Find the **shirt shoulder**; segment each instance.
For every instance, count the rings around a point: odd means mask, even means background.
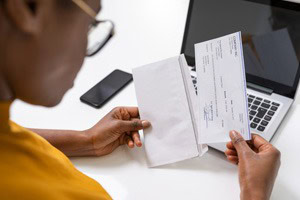
[[[76,169],[69,159],[61,152],[40,136],[27,129],[22,127],[11,121],[9,121],[8,129],[0,129],[0,157],[1,161],[0,166],[0,175],[1,179],[0,186],[0,199],[75,199],[112,199],[109,195],[99,183],[85,175]]]

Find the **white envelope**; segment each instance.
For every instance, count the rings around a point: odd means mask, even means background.
[[[148,166],[151,167],[172,163],[199,156],[207,151],[207,147],[202,145],[197,144],[198,139],[199,121],[199,114],[195,91],[192,82],[184,56],[178,56],[173,58],[168,59],[158,62],[133,69],[133,75],[140,115],[141,119],[149,120],[152,126],[144,131],[145,145],[145,151],[147,156]]]

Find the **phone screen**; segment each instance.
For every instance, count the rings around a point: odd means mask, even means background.
[[[81,101],[90,105],[94,107],[99,108],[102,106],[111,98],[116,94],[124,87],[133,80],[132,75],[128,73],[124,72],[120,70],[115,70],[110,74],[98,83],[83,95],[80,98]]]

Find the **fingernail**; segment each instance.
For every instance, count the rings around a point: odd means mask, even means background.
[[[129,142],[129,146],[130,148],[134,148],[134,144],[131,140],[131,142]]]
[[[238,135],[236,131],[235,130],[231,130],[233,131],[230,131],[230,135],[234,138],[236,138]]]
[[[143,120],[142,123],[143,127],[146,128],[150,126],[151,125],[149,121]]]
[[[140,143],[139,141],[137,144],[137,147],[141,147],[142,145],[141,141]]]

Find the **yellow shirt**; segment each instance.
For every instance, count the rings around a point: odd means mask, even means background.
[[[112,199],[99,183],[83,174],[77,170],[66,156],[40,136],[20,126],[9,120],[9,109],[10,103],[0,103],[0,200],[7,200],[20,199],[25,200],[29,199],[46,200],[50,199],[61,200],[67,200],[82,199],[86,200],[103,199]]]

